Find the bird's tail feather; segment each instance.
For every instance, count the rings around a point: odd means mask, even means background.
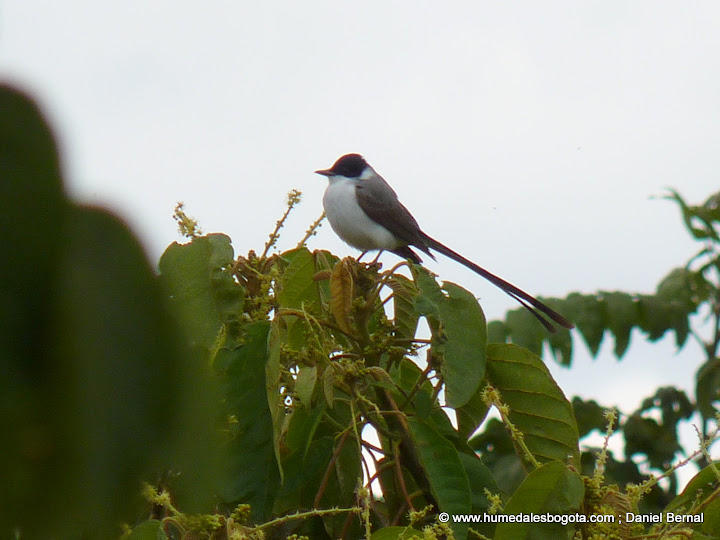
[[[544,318],[541,313],[562,327],[567,329],[571,329],[575,326],[558,313],[543,303],[517,287],[479,266],[431,237],[423,235],[428,247],[465,266],[495,285],[517,301],[528,310],[552,333],[556,332],[555,326]]]

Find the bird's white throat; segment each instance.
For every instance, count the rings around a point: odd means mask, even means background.
[[[356,192],[356,183],[364,181],[360,179],[354,179],[341,176],[328,176],[329,184],[324,194],[323,204],[327,218],[334,232],[346,243],[362,251],[377,250],[392,250],[401,245],[392,233],[368,217],[358,203]]]

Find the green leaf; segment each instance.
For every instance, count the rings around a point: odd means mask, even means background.
[[[529,474],[508,502],[504,510],[504,515],[533,514],[573,514],[579,511],[584,495],[583,481],[579,474],[571,470],[559,461],[551,461]],[[572,539],[576,528],[572,524],[564,525],[560,523],[523,523],[498,523],[496,530],[495,540],[515,540],[528,539],[547,540]]]
[[[58,274],[57,262],[63,249],[66,218],[68,204],[64,196],[59,162],[55,143],[49,127],[35,104],[27,97],[4,84],[0,84],[0,229],[0,250],[3,260],[0,270],[0,357],[3,361],[0,373],[0,389],[15,369],[32,377],[44,371],[43,363],[49,361],[43,349],[52,323],[52,293]],[[12,383],[7,391],[12,392]]]
[[[426,270],[422,269],[416,273],[416,280],[420,293],[416,300],[416,307],[420,314],[436,320],[439,324],[445,340],[440,346],[443,354],[441,369],[445,381],[446,401],[449,407],[460,407],[470,399],[477,389],[484,375],[485,365],[485,350],[487,342],[487,334],[484,315],[476,299],[471,293],[451,282],[445,282],[441,290]]]
[[[530,352],[515,345],[505,344],[490,344],[488,348],[487,379],[500,392],[502,401],[510,407],[510,419],[525,436],[525,442],[532,454],[541,462],[552,460],[565,461],[570,455],[577,463],[578,453],[578,430],[573,414],[572,407],[540,358]]]
[[[318,286],[312,277],[316,274],[315,257],[305,248],[300,248],[282,255],[286,257],[292,256],[289,264],[282,274],[280,282],[280,289],[277,295],[277,299],[281,307],[293,309],[305,309],[315,313],[319,308],[320,300]]]
[[[397,388],[377,381],[375,385],[387,388],[392,392],[395,400],[401,406],[405,404],[406,396],[411,393],[417,384],[421,384],[421,389],[415,392],[415,398],[409,407],[407,406],[401,407],[405,410],[413,411],[421,418],[427,421],[443,436],[451,440],[457,439],[457,433],[449,419],[447,414],[440,405],[437,399],[432,397],[434,393],[434,388],[431,383],[423,374],[422,370],[413,362],[407,358],[402,358],[391,370],[390,374],[392,381],[404,392],[399,392]]]
[[[61,270],[58,262],[65,247],[67,208],[55,142],[49,127],[37,107],[28,97],[4,84],[0,84],[0,230],[0,251],[3,261],[0,267],[0,460],[0,535],[7,534],[18,525],[35,524],[46,536],[55,525],[53,518],[63,519],[63,511],[50,508],[49,524],[44,528],[38,523],[34,506],[37,500],[51,500],[59,494],[48,484],[48,474],[57,474],[52,464],[59,456],[57,438],[62,436],[58,409],[67,407],[64,385],[69,375],[56,365],[57,360],[52,353],[56,305],[53,300]],[[56,369],[61,377],[59,383],[52,379]]]
[[[679,303],[667,300],[657,296],[639,295],[640,325],[641,329],[647,333],[649,341],[656,341],[662,337],[667,330],[674,330],[676,334],[676,343],[680,346],[684,343],[689,333],[689,323],[688,318],[689,312],[686,307]]]
[[[502,494],[514,493],[526,475],[523,464],[515,450],[514,444],[507,429],[501,421],[495,418],[490,418],[485,424],[485,429],[480,433],[474,436],[468,441],[468,445],[480,454],[483,462],[490,470]]]
[[[706,467],[697,473],[688,483],[683,491],[668,504],[665,511],[670,512],[679,513],[688,511],[696,500],[704,501],[714,493],[720,486],[720,461],[716,461]]]
[[[427,423],[413,417],[409,417],[408,422],[413,440],[417,448],[420,461],[429,481],[432,492],[439,505],[439,510],[453,514],[465,514],[471,512],[472,504],[470,486],[466,472],[460,457],[453,444]],[[450,523],[458,539],[465,539],[467,532],[467,524],[459,523]]]
[[[603,408],[594,400],[583,401],[580,397],[574,397],[572,401],[572,405],[578,428],[580,438],[584,437],[593,430],[597,430],[604,434],[608,424],[605,414],[607,409]]]
[[[614,352],[617,358],[622,358],[627,350],[629,345],[632,328],[639,324],[639,302],[630,294],[616,291],[612,292],[601,291],[600,296],[606,312],[608,329],[612,332],[615,342]]]
[[[568,331],[564,330],[553,334],[547,334],[546,337],[550,346],[552,354],[557,362],[561,365],[566,367],[570,367],[572,361],[573,343],[571,333]]]
[[[566,316],[573,321],[588,346],[593,357],[597,355],[601,344],[606,326],[606,316],[604,312],[602,304],[595,295],[584,295],[577,293],[571,293],[566,300]]]
[[[720,399],[720,359],[713,358],[701,366],[697,373],[696,380],[696,391],[697,407],[701,414],[705,420],[714,419],[717,408],[713,404]]]
[[[671,501],[663,511],[687,515],[697,502],[701,502],[701,511],[703,518],[702,524],[685,523],[691,527],[697,532],[693,537],[699,536],[697,530],[714,538],[720,537],[720,506],[717,499],[712,500],[720,486],[720,462],[714,462],[698,473],[687,485],[681,494]]]
[[[485,488],[492,493],[499,493],[500,490],[490,470],[475,453],[470,454],[462,452],[459,455],[460,459],[463,464],[471,486],[472,508],[472,513],[478,514],[489,510],[491,503],[487,498],[484,491]]]
[[[505,324],[513,343],[529,350],[538,355],[542,355],[542,345],[547,336],[547,331],[532,315],[529,311],[523,308],[507,311]]]
[[[209,496],[208,472],[202,464],[212,454],[213,440],[209,426],[214,418],[213,393],[209,391],[202,365],[191,361],[163,301],[161,289],[146,260],[142,249],[125,225],[116,218],[99,209],[81,208],[72,213],[65,256],[61,264],[63,276],[58,285],[59,310],[56,342],[54,346],[59,372],[51,377],[59,392],[69,396],[65,431],[67,440],[57,446],[65,453],[61,462],[73,485],[83,488],[65,493],[65,498],[78,506],[82,516],[110,517],[105,512],[123,510],[137,492],[138,480],[159,465],[184,467],[188,479],[204,477],[205,487],[191,481],[187,488],[194,505],[203,504],[194,496],[204,490],[204,497]],[[173,442],[183,450],[174,456],[171,451]],[[186,429],[194,434],[193,440],[185,437]]]
[[[408,344],[415,336],[419,318],[419,315],[414,306],[414,300],[418,293],[417,288],[413,282],[404,276],[396,273],[392,278],[388,280],[387,285],[393,290],[393,303],[394,315],[393,320],[395,327],[395,339],[408,340]]]
[[[167,536],[164,531],[162,521],[156,520],[148,520],[135,527],[129,535],[124,537],[124,540],[167,540]]]
[[[237,321],[241,315],[244,299],[244,290],[233,278],[227,269],[233,262],[233,251],[229,237],[221,234],[213,234],[195,238],[190,243],[182,245],[174,242],[166,249],[159,262],[161,277],[174,311],[185,331],[189,344],[204,351],[210,357],[217,347],[223,325]]]
[[[507,326],[503,321],[494,320],[489,322],[487,326],[488,338],[488,343],[506,343],[510,335],[510,330]]]
[[[263,520],[270,516],[280,482],[280,477],[274,449],[274,429],[266,391],[266,376],[265,365],[268,359],[268,335],[271,323],[264,321],[246,324],[243,345],[232,349],[222,348],[218,354],[218,362],[229,367],[223,370],[227,411],[235,420],[228,425],[232,437],[228,446],[229,463],[222,492],[224,500],[233,504],[246,503],[251,505],[254,519]]]
[[[463,405],[456,409],[457,422],[459,435],[463,440],[467,440],[476,431],[487,415],[489,408],[482,399],[482,395],[484,390],[484,386],[482,383],[471,398]]]
[[[338,437],[334,452],[337,457],[334,463],[328,462],[327,466],[331,472],[323,496],[320,500],[320,507],[328,507],[332,505],[339,505],[346,508],[356,504],[356,488],[362,484],[363,477],[362,462],[358,444],[350,437]],[[347,515],[337,515],[324,517],[326,529],[332,538],[340,538],[347,520]],[[348,537],[360,538],[361,533],[359,529],[360,524],[358,520],[354,518]],[[343,444],[338,450],[337,444]]]
[[[476,299],[471,293],[451,282],[445,282],[442,289],[447,292],[447,297],[441,305],[441,321],[448,339],[444,347],[444,361],[441,368],[445,381],[446,401],[449,407],[459,407],[466,403],[476,391],[485,374],[485,355],[487,340],[485,317]]]
[[[313,366],[302,366],[299,370],[296,381],[296,393],[301,403],[306,407],[310,407],[312,403],[312,398],[317,380],[317,367]]]

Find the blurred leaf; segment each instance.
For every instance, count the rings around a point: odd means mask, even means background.
[[[660,339],[667,330],[671,329],[672,325],[672,318],[668,309],[668,303],[654,296],[644,295],[638,295],[639,300],[640,318],[639,325],[642,330],[647,333],[647,338],[651,341],[656,341]]]
[[[604,305],[607,314],[608,328],[613,334],[615,342],[614,353],[618,359],[623,357],[629,345],[632,328],[639,324],[639,303],[632,295],[622,292],[611,292],[601,291],[600,296]]]
[[[0,84],[0,232],[0,249],[3,259],[0,270],[0,356],[3,360],[0,366],[0,384],[9,386],[6,391],[14,392],[10,377],[21,375],[30,379],[43,376],[46,371],[45,365],[49,360],[47,346],[52,323],[52,294],[59,272],[57,262],[62,252],[68,203],[64,196],[58,155],[51,131],[37,107],[28,97],[4,84]]]
[[[567,318],[573,321],[588,346],[593,357],[597,355],[602,341],[606,325],[606,317],[603,311],[603,307],[601,303],[595,295],[584,295],[577,293],[571,293],[567,298],[566,303],[565,314]]]
[[[714,205],[715,198],[711,197],[706,203],[709,211],[706,213],[702,207],[692,207],[687,204],[677,191],[670,189],[671,195],[664,198],[677,202],[680,207],[684,222],[689,232],[698,240],[711,239],[715,241],[719,240],[718,234],[712,227],[711,222],[717,214]],[[699,227],[695,225],[695,220],[700,220],[703,226]]]
[[[506,504],[503,513],[507,515],[528,514],[569,514],[579,512],[584,495],[583,479],[577,473],[572,471],[561,462],[552,461],[531,472]],[[543,539],[556,540],[563,538],[571,539],[574,535],[574,526],[557,523],[498,523],[496,530],[495,540]]]
[[[572,334],[565,329],[554,334],[547,334],[546,337],[550,346],[551,351],[556,361],[561,365],[567,367],[571,366],[573,347]]]
[[[688,312],[692,312],[696,309],[697,305],[693,298],[694,278],[695,273],[685,268],[675,268],[664,278],[657,287],[656,296],[670,302],[679,302]]]
[[[3,435],[0,439],[0,503],[0,536],[7,535],[17,526],[36,521],[33,506],[40,497],[51,500],[49,529],[55,528],[54,518],[62,519],[63,511],[53,512],[54,498],[60,492],[44,485],[53,475],[60,474],[52,464],[60,456],[59,448],[71,442],[57,440],[63,438],[59,409],[68,407],[65,394],[67,389],[53,380],[54,371],[59,371],[61,384],[69,375],[59,367],[54,350],[56,300],[54,296],[61,270],[58,261],[63,254],[68,204],[64,197],[56,146],[50,129],[37,107],[27,96],[0,83],[0,217],[0,249],[3,259],[0,269],[0,429]]]
[[[78,522],[92,515],[100,528],[113,527],[110,512],[129,513],[128,503],[138,502],[138,483],[160,465],[185,467],[187,504],[196,507],[206,503],[211,489],[206,461],[212,457],[212,437],[209,429],[214,413],[209,402],[199,401],[212,397],[199,364],[190,362],[170,317],[164,308],[160,288],[137,241],[120,221],[98,209],[78,209],[73,215],[58,295],[59,307],[56,352],[59,363],[67,363],[54,382],[71,396],[64,431],[66,438],[65,473],[72,474],[68,484],[57,482],[64,490],[63,499],[77,505],[80,515],[67,517]],[[191,448],[190,453],[173,455],[172,443],[179,444],[179,453]],[[184,435],[186,428],[196,434],[197,439],[185,440]]]
[[[597,430],[601,433],[605,433],[609,424],[605,416],[607,409],[602,407],[594,400],[589,400],[585,401],[578,397],[574,397],[572,401],[573,412],[578,426],[579,437],[582,438],[589,434],[592,430]]]
[[[542,354],[542,349],[543,343],[547,336],[547,331],[532,315],[529,311],[524,308],[518,308],[507,312],[506,317],[506,324],[513,343],[530,351],[539,356]]]
[[[540,358],[523,348],[509,344],[490,344],[487,353],[487,381],[500,392],[502,401],[510,407],[510,419],[525,436],[525,443],[536,458],[541,461],[556,460],[565,461],[569,456],[576,460],[579,456],[578,445],[578,430],[570,404]]]
[[[628,417],[623,426],[623,431],[626,441],[625,452],[628,457],[638,454],[646,455],[651,467],[665,469],[669,467],[676,453],[681,449],[673,431],[659,424],[655,419],[642,417],[638,414],[633,414]]]
[[[488,338],[488,343],[506,343],[510,336],[510,332],[508,326],[502,321],[495,320],[488,322],[487,326]]]
[[[720,359],[713,358],[701,366],[698,371],[696,377],[696,390],[697,408],[705,420],[709,420],[714,418],[717,410],[713,403],[720,400]]]
[[[188,465],[188,478],[210,477],[207,464],[213,449],[203,427],[213,416],[197,395],[213,396],[183,347],[179,334],[165,308],[159,285],[137,240],[119,219],[99,209],[72,206],[63,198],[58,161],[51,133],[34,104],[16,91],[0,85],[0,205],[1,248],[7,260],[0,267],[0,401],[0,486],[0,536],[9,536],[16,527],[24,537],[112,537],[120,533],[116,523],[133,517],[140,502],[138,487],[140,480],[162,465]],[[196,503],[207,494],[203,486],[191,483]],[[179,436],[189,430],[199,433],[199,441],[186,441]]]

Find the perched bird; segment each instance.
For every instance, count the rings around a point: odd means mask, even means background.
[[[469,268],[501,289],[527,309],[551,332],[556,332],[555,325],[544,317],[569,330],[574,326],[566,319],[543,303],[517,287],[479,266],[426,234],[421,230],[416,220],[399,200],[394,190],[359,154],[348,154],[339,158],[330,169],[316,171],[316,173],[328,177],[329,183],[323,198],[325,212],[332,229],[344,242],[362,251],[388,250],[415,263],[423,262],[410,246],[414,246],[434,259],[431,249]]]

